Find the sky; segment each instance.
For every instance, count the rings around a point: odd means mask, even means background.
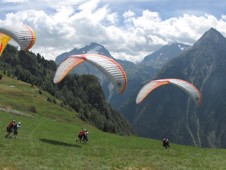
[[[46,60],[53,60],[62,53],[70,51],[75,48],[79,49],[94,42],[103,45],[111,54],[115,58],[135,62],[139,62],[146,56],[157,50],[163,46],[175,42],[192,45],[207,31],[211,28],[217,29],[222,35],[226,37],[226,0],[0,0],[0,25],[11,25],[16,23],[28,25],[36,31],[37,40],[31,50],[32,52],[41,54]],[[11,41],[11,44],[18,46],[15,42]]]

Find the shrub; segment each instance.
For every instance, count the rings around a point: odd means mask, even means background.
[[[30,112],[37,113],[36,108],[35,106],[30,106],[28,109]]]

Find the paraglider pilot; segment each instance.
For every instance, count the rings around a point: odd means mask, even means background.
[[[13,128],[14,133],[14,137],[15,139],[18,134],[18,130],[21,126],[21,122],[19,122],[15,124]]]
[[[169,141],[169,139],[165,137],[164,136],[162,143],[163,141],[163,147],[165,147],[165,149],[170,148]]]
[[[6,138],[9,137],[9,136],[12,132],[13,131],[13,127],[16,125],[16,121],[14,120],[13,120],[7,125],[6,129],[7,133],[5,136]]]

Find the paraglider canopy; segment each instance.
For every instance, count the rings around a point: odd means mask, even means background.
[[[157,88],[164,85],[171,84],[178,87],[184,91],[193,99],[197,106],[200,106],[202,102],[202,97],[200,91],[192,84],[186,81],[179,79],[157,79],[159,80],[154,80],[149,82],[142,87],[138,93],[136,100],[136,104],[138,104],[142,102],[147,96],[150,93]]]
[[[0,26],[0,57],[1,55],[9,41],[11,40],[11,38],[16,41],[19,45],[21,50],[28,51],[34,44],[36,40],[36,35],[32,28],[28,27],[30,26],[22,25],[13,25],[9,26],[3,25],[4,26]]]
[[[127,84],[127,79],[126,74],[122,67],[114,60],[106,56],[97,54],[81,54],[79,55],[74,55],[70,56],[63,61],[58,67],[55,74],[53,81],[54,83],[58,83],[63,80],[66,75],[74,68],[78,65],[84,62],[87,62],[97,67],[101,72],[107,76],[115,88],[118,93],[122,93],[125,91]]]

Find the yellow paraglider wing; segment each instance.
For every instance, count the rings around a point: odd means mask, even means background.
[[[6,46],[11,39],[10,37],[0,32],[0,55],[1,57],[2,53],[4,50]]]

